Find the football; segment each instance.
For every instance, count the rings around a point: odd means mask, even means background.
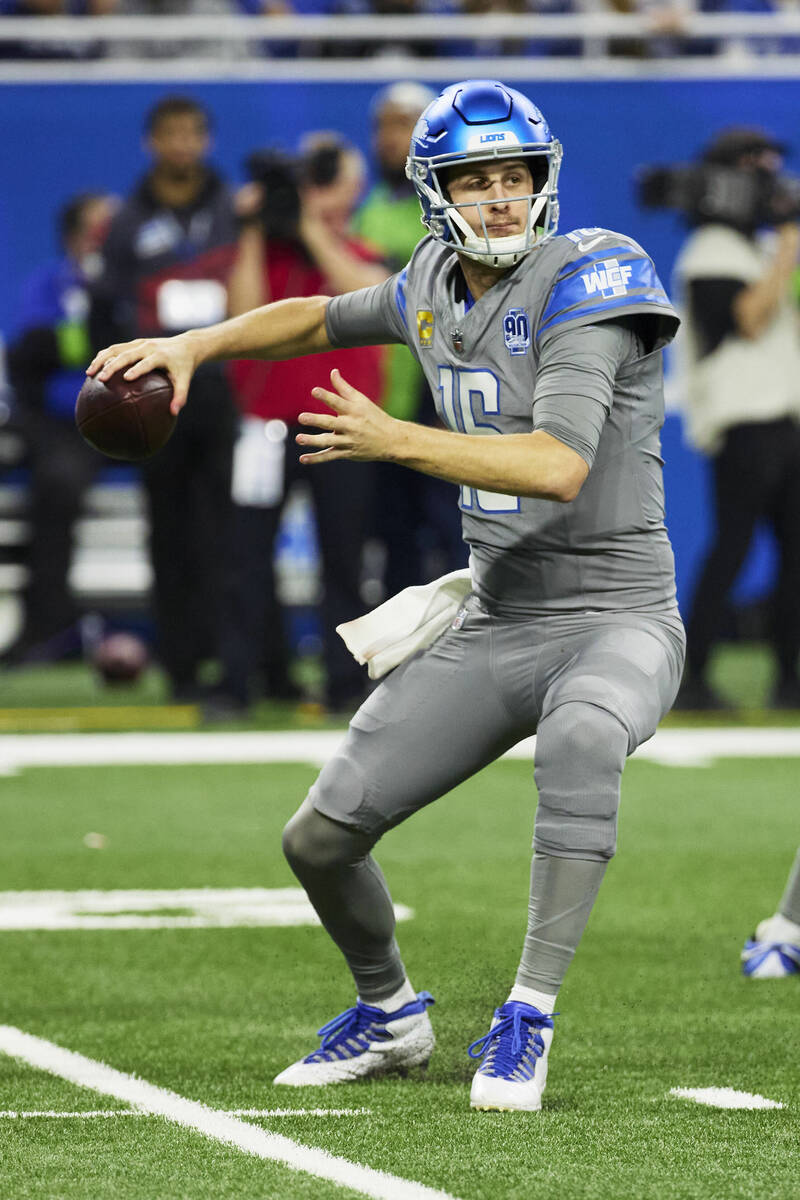
[[[104,637],[95,648],[92,655],[92,663],[103,682],[111,686],[135,683],[149,662],[149,656],[147,648],[143,641],[134,634],[123,632],[115,632]]]
[[[104,382],[95,377],[87,377],[78,395],[75,414],[77,428],[86,441],[96,449],[109,457],[134,462],[149,458],[164,446],[174,430],[176,418],[169,409],[174,390],[167,374],[161,370],[154,370],[134,380],[126,380],[121,370]]]

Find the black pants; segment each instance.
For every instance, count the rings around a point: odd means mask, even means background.
[[[774,598],[772,638],[782,680],[794,678],[800,646],[800,424],[790,419],[734,426],[727,432],[723,447],[713,460],[714,505],[716,526],[713,545],[706,558],[694,591],[687,628],[689,669],[694,676],[702,675],[717,635],[722,609],[749,550],[757,523],[765,519],[774,529],[780,552],[780,567]]]
[[[82,439],[69,418],[61,418],[32,409],[22,412],[21,427],[27,444],[31,475],[28,510],[30,526],[30,539],[27,557],[29,578],[25,591],[25,622],[23,637],[28,644],[43,641],[70,625],[78,614],[68,586],[68,572],[71,558],[73,529],[80,512],[85,494],[98,472],[107,461]]]
[[[272,507],[234,506],[227,581],[223,647],[224,688],[243,702],[251,697],[253,675],[264,669],[268,688],[280,688],[285,682],[288,658],[280,610],[275,591],[273,560],[274,545],[286,496],[295,480],[302,477],[310,486],[320,549],[324,591],[321,603],[324,663],[327,677],[327,700],[334,708],[363,693],[365,676],[335,631],[336,625],[362,614],[365,608],[360,596],[361,561],[368,515],[372,499],[373,464],[341,461],[309,468],[300,466],[292,428],[285,442],[285,485],[281,501]]]
[[[204,659],[220,656],[223,581],[230,522],[230,480],[236,414],[222,369],[212,366],[197,371],[174,434],[163,449],[143,466],[143,480],[149,501],[151,558],[154,574],[154,605],[160,656],[175,694],[188,693],[196,686],[198,667]]]

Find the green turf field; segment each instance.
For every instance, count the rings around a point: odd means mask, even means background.
[[[741,944],[758,919],[774,910],[797,843],[797,760],[724,761],[709,769],[667,768],[633,760],[624,779],[620,847],[561,997],[545,1106],[541,1115],[470,1112],[468,1043],[484,1032],[514,973],[523,932],[534,797],[530,768],[522,762],[500,762],[386,837],[378,854],[397,900],[417,914],[397,928],[414,985],[433,991],[438,1045],[426,1078],[387,1080],[326,1090],[273,1088],[273,1074],[314,1045],[316,1027],[353,1002],[348,979],[323,931],[313,927],[1,932],[0,1021],[220,1110],[329,1107],[370,1110],[362,1115],[245,1118],[265,1129],[464,1200],[587,1200],[798,1197],[800,1173],[799,980],[744,982],[737,967]],[[29,769],[0,781],[3,890],[294,886],[279,850],[279,831],[315,775],[312,767],[297,765]],[[266,1200],[325,1200],[359,1193],[248,1155],[153,1116],[0,1118],[1,1195],[9,1200]],[[0,1111],[56,1112],[126,1109],[127,1105],[0,1055]],[[721,1111],[669,1097],[670,1087],[725,1087],[761,1094],[787,1106],[773,1111]],[[88,831],[105,835],[105,848],[92,850],[83,841]]]
[[[115,687],[104,686],[93,671],[79,661],[0,672],[0,732],[77,731],[81,730],[146,728],[153,729],[198,728],[202,723],[200,711],[195,706],[169,706],[164,676],[156,666],[149,667],[135,684]],[[675,711],[666,718],[668,724],[698,723],[797,724],[800,713],[765,710],[773,680],[773,665],[768,648],[758,643],[723,644],[711,662],[710,679],[732,708],[730,712],[690,715]],[[244,717],[228,721],[221,727],[278,729],[343,725],[343,717],[328,719],[315,703],[298,706],[261,701]],[[295,666],[296,680],[312,698],[321,690],[321,664],[313,659],[301,659]]]

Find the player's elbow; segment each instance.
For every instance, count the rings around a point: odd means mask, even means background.
[[[579,494],[583,485],[584,479],[571,479],[570,481],[563,483],[558,493],[554,498],[559,502],[564,504],[569,503],[575,500]]]
[[[536,451],[535,457],[531,457],[531,464],[535,464],[535,483],[527,494],[561,503],[569,503],[577,497],[589,473],[589,465],[580,454],[558,438],[544,431],[535,431],[529,436]]]
[[[539,493],[544,497],[559,503],[569,503],[577,498],[588,475],[589,467],[581,457],[574,453],[574,460],[560,465],[546,485],[544,491]]]

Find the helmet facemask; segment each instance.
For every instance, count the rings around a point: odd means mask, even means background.
[[[422,204],[424,225],[435,239],[450,246],[460,254],[480,263],[500,269],[512,267],[532,250],[555,234],[558,224],[559,207],[557,183],[562,155],[561,143],[554,139],[545,145],[532,143],[472,154],[449,154],[430,157],[409,156],[406,172],[414,184]],[[484,211],[498,200],[472,200],[455,204],[450,198],[446,177],[449,168],[480,162],[498,162],[505,158],[522,161],[531,173],[533,192],[508,198],[508,203],[526,203],[528,210],[524,233],[503,237],[490,237]],[[468,208],[478,210],[482,231],[476,234],[459,210]]]

